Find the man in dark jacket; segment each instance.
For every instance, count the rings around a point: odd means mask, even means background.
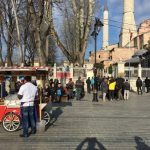
[[[139,76],[137,80],[136,81],[137,92],[139,96],[140,92],[142,96],[142,81]]]
[[[87,80],[86,81],[87,87],[87,91],[90,95],[91,89],[91,81],[89,76]]]
[[[145,80],[145,85],[147,93],[149,93],[150,83],[150,78],[149,80],[147,76]]]

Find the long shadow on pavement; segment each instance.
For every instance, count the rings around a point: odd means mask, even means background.
[[[150,147],[146,144],[145,144],[144,140],[140,137],[139,136],[135,136],[135,141],[137,145],[136,148],[138,150],[150,150]]]
[[[84,150],[82,149],[91,150],[106,150],[106,148],[94,137],[88,137],[86,138],[80,143],[76,149],[77,150]]]
[[[55,108],[52,112],[51,119],[50,123],[45,127],[45,131],[47,131],[50,126],[54,125],[54,124],[58,119],[63,112],[62,108],[64,107],[71,106],[72,106],[72,103],[70,102],[63,102],[59,103],[54,103],[53,102],[52,107]]]
[[[52,115],[51,118],[52,116],[50,123],[45,127],[45,131],[47,131],[50,126],[54,125],[54,124],[63,112],[62,108],[60,107],[58,107],[54,110],[53,111]]]

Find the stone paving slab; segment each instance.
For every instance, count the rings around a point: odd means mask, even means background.
[[[13,133],[6,132],[0,126],[0,150],[58,150],[82,150],[86,149],[91,150],[150,150],[150,94],[145,93],[141,96],[131,92],[130,100],[126,101],[116,101],[112,102],[106,101],[104,104],[101,100],[97,103],[92,101],[92,95],[86,95],[82,101],[78,101],[74,100],[70,102],[61,104],[54,104],[53,111],[55,116],[52,121],[53,123],[44,133],[40,133],[33,135],[26,139],[19,138],[19,134],[22,132],[21,130]]]

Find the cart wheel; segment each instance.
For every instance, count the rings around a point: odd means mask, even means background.
[[[4,117],[2,121],[3,128],[7,131],[9,132],[13,132],[19,129],[21,123],[20,118],[18,115],[12,112],[11,113],[7,113]]]
[[[50,115],[47,111],[43,111],[43,118],[41,119],[45,120],[45,126],[49,124],[51,119],[51,117]]]

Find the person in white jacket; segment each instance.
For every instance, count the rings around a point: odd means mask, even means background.
[[[28,129],[29,127],[29,123],[31,126],[31,134],[35,134],[36,132],[36,128],[35,113],[35,109],[34,104],[35,106],[35,100],[38,93],[38,90],[36,86],[31,83],[31,78],[30,76],[26,76],[24,79],[24,83],[20,88],[18,93],[18,97],[21,101],[21,114],[22,120],[23,134],[20,135],[20,137],[28,137],[29,135]]]

